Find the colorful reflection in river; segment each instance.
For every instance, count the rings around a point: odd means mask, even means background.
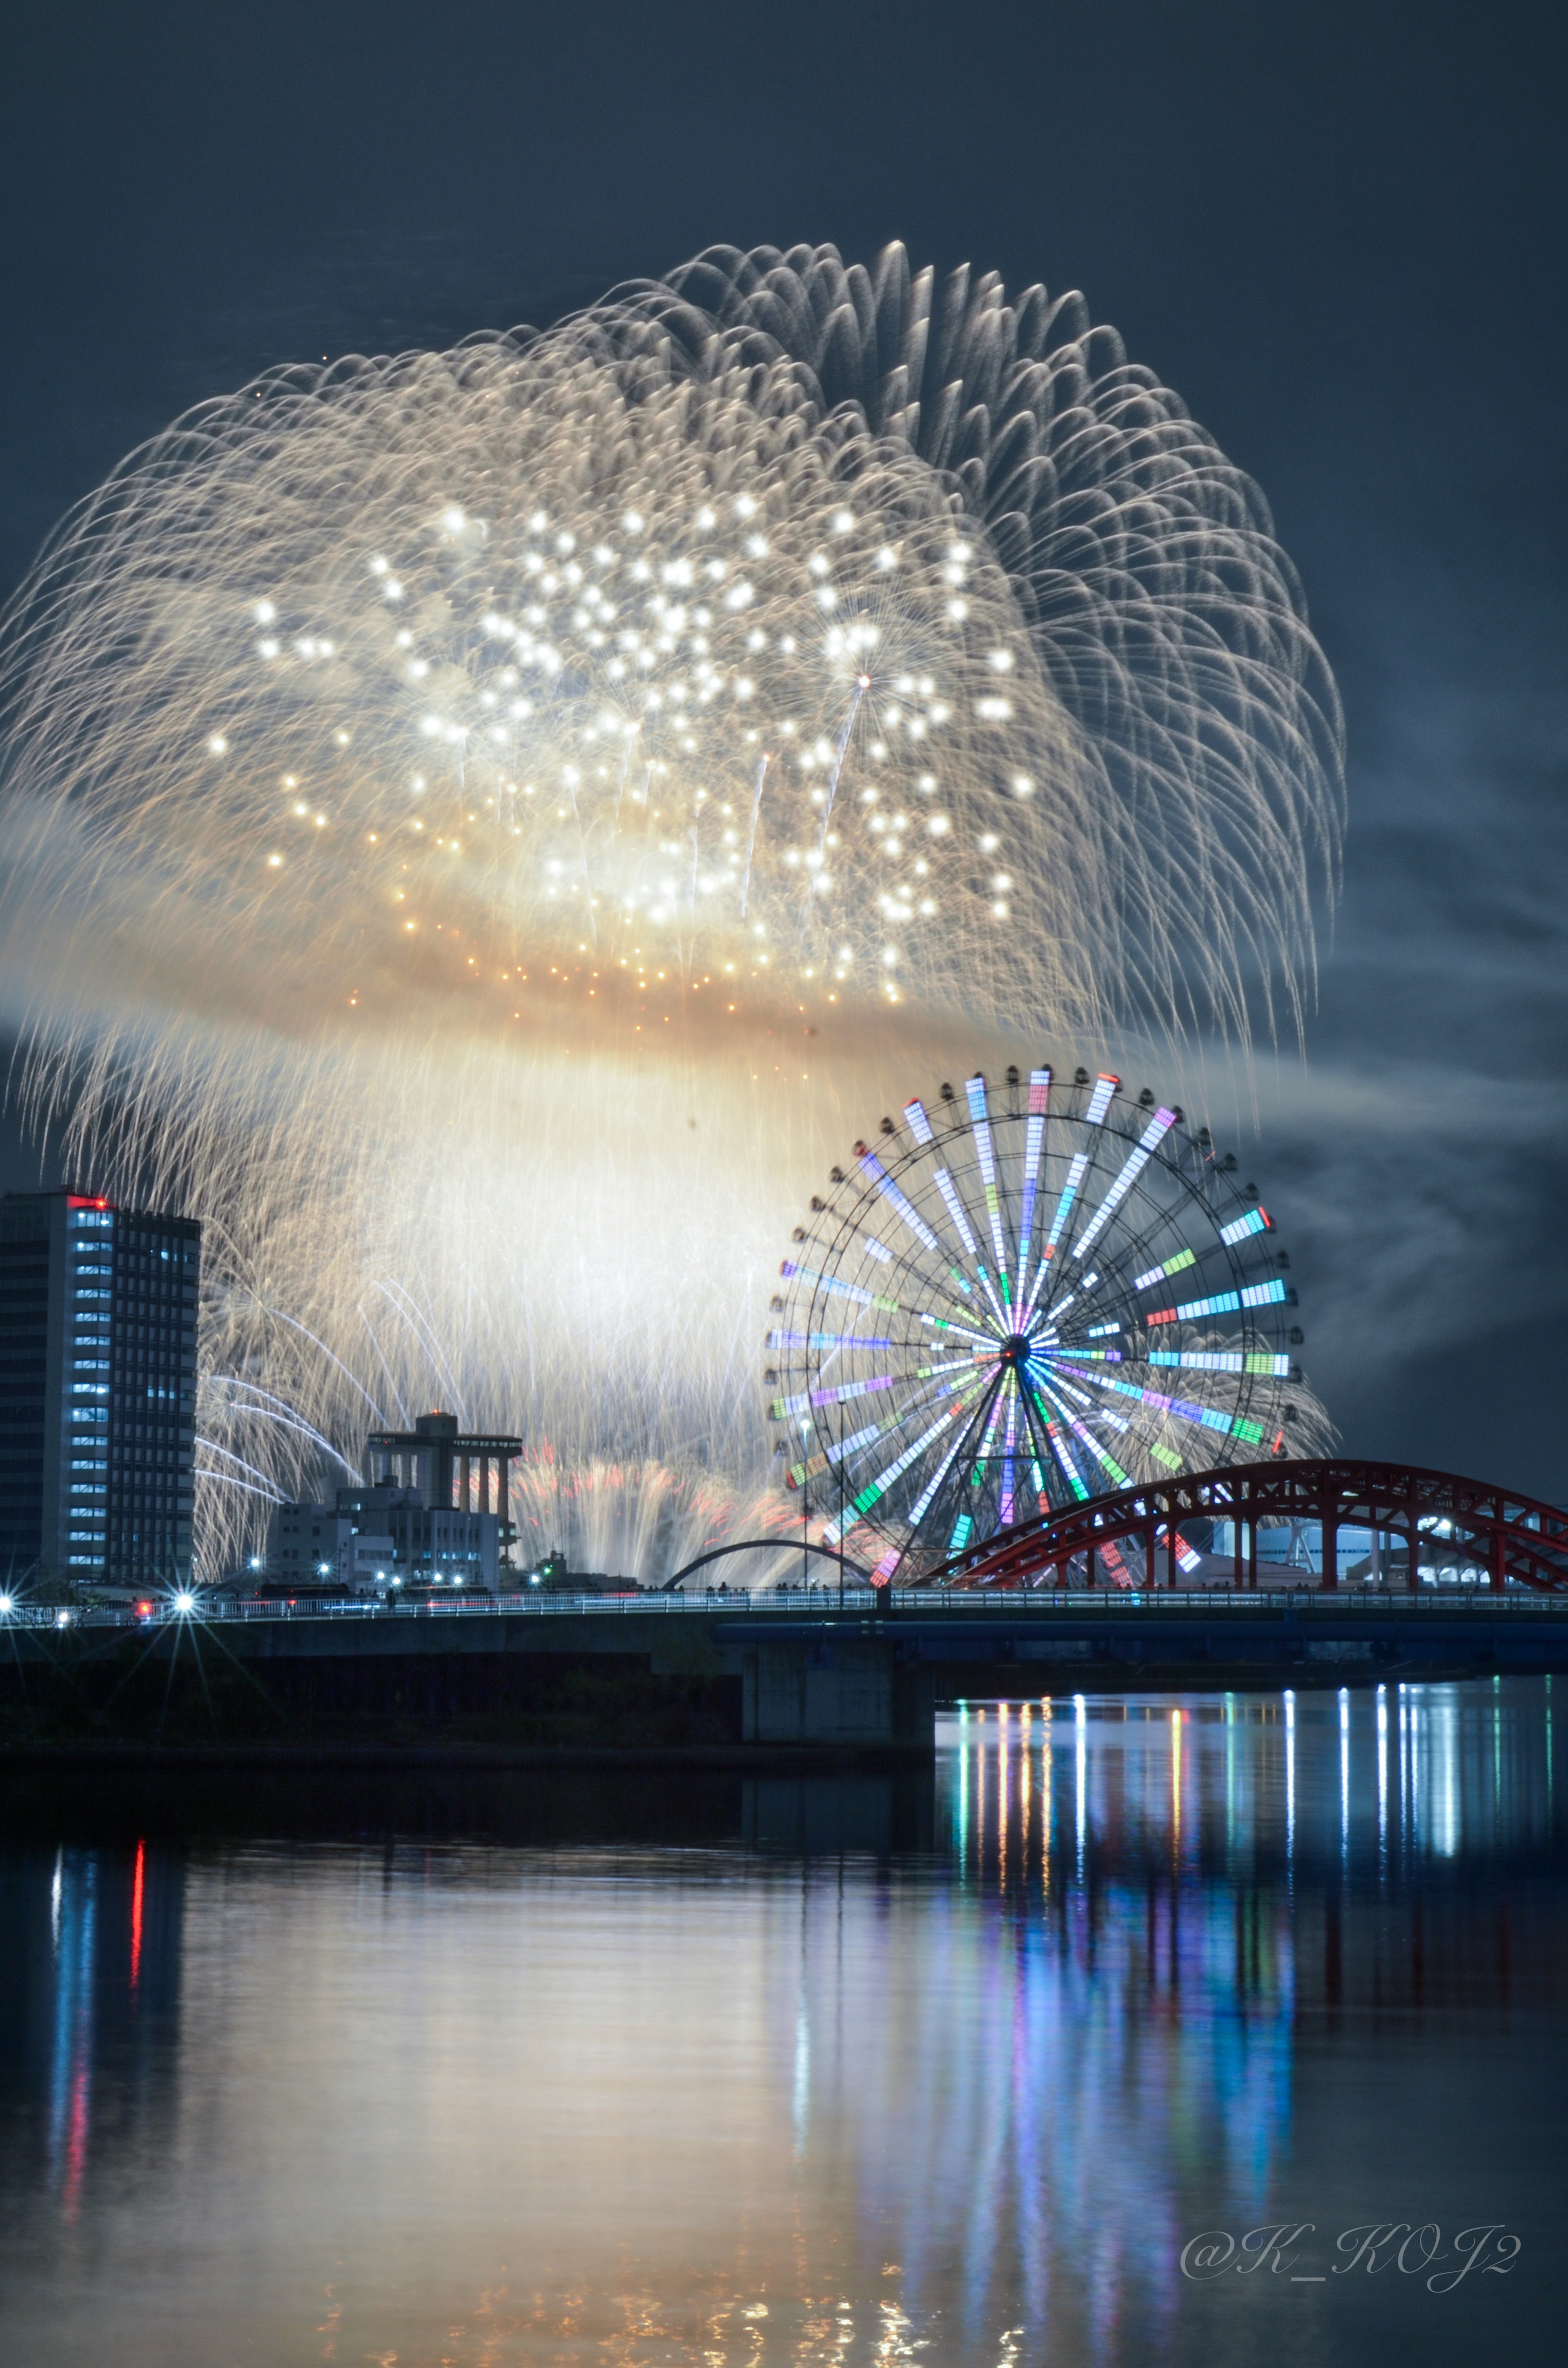
[[[1198,2227],[1252,2225],[1344,2180],[1346,2098],[1376,2089],[1376,2137],[1409,2146],[1398,2174],[1413,2194],[1438,2175],[1415,2127],[1419,2100],[1455,2078],[1455,2030],[1487,2048],[1487,2121],[1499,2138],[1483,2208],[1511,2215],[1512,2135],[1558,2046],[1568,1923],[1557,1852],[1552,1692],[1544,1681],[1178,1700],[1085,1696],[964,1705],[943,1721],[936,1778],[724,1781],[722,1833],[681,1848],[618,1842],[608,1797],[599,1842],[515,1847],[497,1838],[426,1841],[349,1816],[343,1839],[0,1845],[0,2355],[43,2367],[111,2354],[125,2368],[201,2368],[244,2342],[253,2357],[512,2368],[885,2362],[1138,2362],[1203,2355],[1215,2305],[1180,2279],[1180,2246]],[[690,1810],[691,1779],[671,1779],[671,1823]]]

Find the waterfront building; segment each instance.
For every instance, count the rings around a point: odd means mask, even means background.
[[[368,1528],[363,1525],[364,1507],[299,1500],[279,1505],[273,1514],[265,1565],[267,1587],[304,1593],[318,1591],[382,1592],[393,1560],[394,1542],[390,1531],[373,1520]]]
[[[455,1417],[437,1412],[419,1417],[411,1432],[373,1434],[366,1445],[366,1483],[337,1487],[331,1503],[301,1501],[278,1506],[273,1517],[267,1557],[267,1586],[380,1594],[395,1588],[438,1584],[497,1591],[510,1572],[509,1549],[516,1531],[507,1516],[508,1464],[521,1451],[521,1439],[494,1433],[461,1435]]]
[[[522,1452],[522,1439],[504,1433],[462,1434],[456,1417],[437,1410],[417,1418],[411,1431],[371,1433],[365,1445],[365,1470],[368,1485],[395,1484],[416,1492],[421,1504],[429,1509],[457,1508],[496,1518],[501,1557],[506,1561],[517,1533],[509,1517],[509,1468]]]
[[[103,1197],[62,1191],[6,1195],[0,1202],[0,1575],[18,1581],[35,1574],[129,1591],[191,1583],[197,1321],[200,1249],[200,1224],[174,1214],[120,1209]]]
[[[440,1584],[497,1591],[500,1578],[500,1523],[495,1515],[424,1504],[417,1490],[387,1486],[337,1488],[332,1504],[305,1501],[283,1503],[274,1512],[266,1560],[266,1583],[269,1589],[378,1594],[410,1585]]]

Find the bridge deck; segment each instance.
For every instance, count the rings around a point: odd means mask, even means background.
[[[1568,1596],[1514,1587],[1340,1588],[1299,1585],[1281,1588],[1123,1588],[847,1589],[843,1597],[778,1589],[757,1595],[579,1595],[562,1593],[404,1600],[244,1601],[184,1615],[161,1600],[150,1615],[119,1607],[75,1611],[20,1603],[0,1620],[0,1633],[68,1629],[241,1631],[273,1629],[425,1633],[430,1624],[494,1627],[495,1623],[702,1620],[721,1634],[743,1624],[759,1634],[871,1633],[907,1642],[932,1624],[987,1630],[1000,1624],[1125,1623],[1160,1618],[1269,1622],[1283,1617],[1361,1623],[1375,1620],[1543,1621],[1553,1628],[1568,1624]]]

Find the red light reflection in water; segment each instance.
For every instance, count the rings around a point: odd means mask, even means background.
[[[73,2070],[65,2157],[65,2169],[61,2196],[62,2217],[69,2224],[76,2219],[88,2151],[90,2090],[90,2068],[85,2047],[79,2051]]]
[[[142,1939],[145,1842],[139,1839],[135,1858],[131,1897],[130,1986],[133,1995],[138,1988]]]

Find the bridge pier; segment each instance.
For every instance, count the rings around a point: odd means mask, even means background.
[[[747,1742],[932,1748],[934,1742],[935,1674],[927,1664],[905,1661],[890,1640],[833,1637],[818,1641],[760,1642],[742,1654],[742,1738]]]

